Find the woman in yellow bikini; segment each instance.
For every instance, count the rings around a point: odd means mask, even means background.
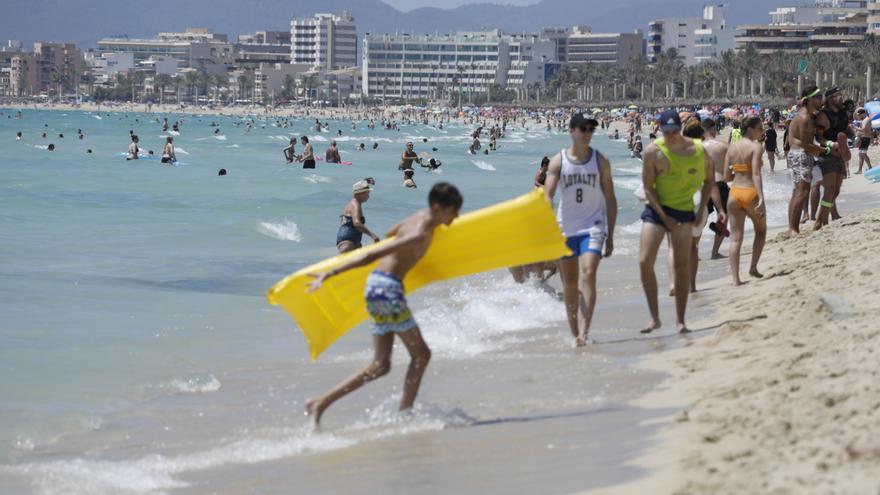
[[[731,228],[730,265],[734,286],[742,285],[739,275],[740,253],[744,235],[744,224],[746,215],[752,220],[755,236],[749,273],[753,277],[760,278],[764,276],[758,272],[757,265],[766,240],[766,220],[764,196],[762,181],[762,162],[763,147],[759,141],[764,131],[760,117],[749,117],[742,122],[741,129],[743,139],[730,145],[725,159],[725,181],[732,182],[727,208]]]

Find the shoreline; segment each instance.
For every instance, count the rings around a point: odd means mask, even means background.
[[[642,370],[663,373],[668,377],[658,387],[630,404],[656,412],[673,410],[651,425],[663,424],[658,435],[648,439],[644,454],[630,463],[647,471],[647,476],[623,484],[587,491],[590,495],[745,493],[876,493],[880,488],[878,478],[867,475],[880,459],[880,382],[876,377],[876,349],[880,344],[880,333],[875,326],[880,310],[872,306],[874,270],[861,261],[860,254],[880,247],[880,186],[857,176],[844,183],[848,207],[842,207],[842,219],[818,231],[804,230],[800,237],[790,239],[778,229],[770,231],[761,263],[765,278],[732,289],[729,275],[701,285],[708,298],[701,306],[711,306],[713,315],[694,326],[718,326],[717,330],[681,348],[645,356],[636,366]],[[742,263],[747,263],[751,237],[747,234]]]

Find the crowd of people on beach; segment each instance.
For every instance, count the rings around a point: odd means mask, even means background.
[[[488,154],[499,149],[510,127],[568,131],[571,145],[542,159],[532,181],[551,203],[558,197],[556,216],[571,256],[510,269],[517,283],[533,277],[543,282],[558,272],[568,325],[576,346],[587,346],[593,313],[597,305],[596,275],[602,259],[612,256],[618,207],[610,159],[597,148],[596,133],[603,130],[611,140],[625,140],[632,157],[642,161],[642,184],[634,193],[643,204],[638,267],[649,313],[649,322],[640,330],[644,335],[661,328],[655,263],[662,243],[667,242],[670,295],[674,295],[677,333],[690,333],[685,320],[689,294],[696,291],[700,239],[707,226],[715,234],[710,259],[723,259],[720,249],[726,237],[730,239],[728,259],[733,286],[741,286],[740,265],[746,218],[753,224],[754,236],[748,275],[759,280],[762,276],[758,266],[767,234],[767,206],[763,188],[765,156],[771,174],[777,171],[776,160],[784,157],[793,184],[787,215],[789,236],[799,235],[802,224],[812,220],[815,230],[840,217],[836,205],[845,178],[850,176],[851,145],[858,150],[858,174],[873,167],[867,150],[878,143],[871,116],[836,87],[823,90],[811,85],[803,90],[794,109],[770,109],[753,106],[732,107],[668,108],[658,113],[644,109],[596,113],[575,109],[496,109],[466,113],[451,108],[437,113],[418,108],[393,110],[377,108],[348,113],[338,121],[396,132],[404,125],[430,126],[439,129],[454,122],[472,126],[467,154]],[[428,192],[428,207],[411,214],[387,232],[388,243],[353,257],[331,271],[316,274],[310,292],[341,272],[378,262],[376,269],[367,277],[365,299],[373,324],[373,359],[369,365],[324,395],[307,401],[306,410],[317,426],[323,413],[334,401],[388,372],[395,334],[402,340],[411,356],[399,409],[411,408],[431,355],[406,300],[403,279],[429,249],[435,227],[453,223],[463,203],[462,194],[449,182],[437,182]],[[339,253],[348,253],[363,247],[363,235],[378,243],[381,237],[368,228],[363,205],[369,201],[376,180],[368,176],[352,185],[352,199],[343,207],[335,242]],[[402,188],[416,189],[414,164],[437,174],[443,162],[426,152],[418,153],[410,140],[401,153],[398,168],[403,174]],[[301,135],[302,153],[296,152],[297,138],[293,136],[282,151],[285,163],[301,163],[304,169],[316,169],[316,152],[307,135]],[[160,159],[168,165],[177,161],[172,135],[168,135]],[[331,140],[322,159],[327,163],[343,163],[336,140]],[[138,137],[132,130],[126,160],[142,158]],[[268,122],[249,118],[234,123],[246,131]],[[277,116],[271,126],[289,128],[294,118]],[[168,134],[179,134],[182,122],[161,123]],[[330,124],[315,117],[314,132],[330,132]],[[365,143],[358,143],[356,152],[366,152]],[[720,137],[727,126],[731,127],[727,139]],[[643,126],[651,130],[643,142]],[[480,140],[485,137],[489,143],[485,149]],[[341,124],[335,135],[343,136]]]
[[[813,230],[841,217],[835,207],[844,178],[849,175],[850,141],[860,150],[859,169],[872,167],[866,153],[877,137],[865,108],[856,109],[837,86],[823,90],[811,85],[799,95],[796,114],[784,119],[779,111],[744,110],[741,117],[730,118],[701,109],[668,109],[656,116],[646,148],[641,141],[642,114],[630,114],[627,144],[633,156],[642,159],[642,186],[634,193],[645,205],[641,217],[639,271],[651,320],[640,331],[645,335],[661,328],[655,262],[664,238],[669,244],[670,295],[675,297],[676,331],[682,335],[690,332],[685,320],[689,293],[695,292],[699,264],[698,245],[711,213],[715,213],[712,259],[724,258],[719,250],[725,238],[730,236],[729,263],[733,286],[741,286],[740,265],[746,218],[752,221],[754,236],[748,275],[758,280],[763,277],[758,268],[767,233],[767,208],[763,186],[765,154],[773,174],[778,151],[778,127],[783,131],[783,149],[793,185],[789,208],[789,236],[799,235],[801,222],[806,222],[810,187],[822,188],[817,210],[812,208]],[[510,270],[518,282],[533,274],[543,281],[557,271],[561,276],[567,322],[577,347],[586,345],[597,300],[596,275],[601,259],[613,255],[617,208],[611,162],[593,144],[597,129],[610,129],[609,121],[575,109],[567,118],[571,145],[551,157],[543,157],[534,178],[534,187],[542,187],[549,203],[558,195],[557,219],[572,255]],[[411,408],[431,355],[406,300],[403,279],[429,248],[434,227],[454,222],[463,200],[456,187],[441,181],[429,191],[428,208],[415,212],[387,233],[394,239],[378,249],[367,251],[330,271],[317,274],[309,290],[315,291],[328,279],[351,269],[379,262],[367,279],[365,298],[373,324],[373,362],[320,397],[307,400],[306,410],[316,427],[329,405],[370,381],[388,374],[394,334],[398,335],[411,355],[399,410]],[[353,198],[344,211],[340,233],[353,231],[379,239],[366,228],[361,205],[370,197],[367,179],[353,185]],[[508,121],[490,127],[490,149],[496,149]],[[418,159],[408,142],[399,167],[408,171]],[[477,153],[485,124],[481,122],[473,133],[468,153]],[[546,118],[546,129],[561,128],[564,117]],[[338,236],[337,248],[346,253],[355,243]],[[733,127],[726,142],[718,135],[727,120]],[[610,139],[620,139],[619,128],[607,135]]]

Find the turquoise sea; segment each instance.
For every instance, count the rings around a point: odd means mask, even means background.
[[[416,315],[434,355],[414,416],[403,420],[393,413],[406,359],[404,348],[397,348],[392,374],[333,406],[325,415],[325,432],[308,434],[301,404],[370,361],[370,337],[365,324],[353,331],[312,364],[304,340],[287,313],[265,302],[266,288],[292,271],[334,254],[338,218],[357,179],[375,177],[375,191],[364,209],[369,227],[380,233],[426,203],[427,191],[436,180],[451,181],[463,191],[466,212],[529,192],[539,160],[569,145],[567,133],[510,125],[497,153],[467,156],[471,125],[456,121],[444,127],[404,125],[397,132],[329,119],[330,132],[314,133],[312,120],[295,121],[290,128],[278,127],[274,117],[255,117],[249,132],[242,117],[24,110],[20,120],[8,109],[0,111],[0,340],[0,492],[69,494],[260,493],[474,492],[500,488],[510,493],[574,490],[619,481],[635,474],[623,461],[638,452],[644,412],[622,405],[658,381],[628,366],[637,357],[674,341],[637,339],[637,326],[647,320],[636,264],[639,203],[632,194],[640,180],[640,162],[630,158],[625,144],[597,133],[593,144],[611,159],[620,209],[616,256],[603,263],[593,336],[608,344],[574,351],[560,300],[535,284],[516,285],[504,270],[434,285],[411,296]],[[320,163],[315,171],[284,163],[281,151],[291,135],[309,135],[319,156],[334,138],[349,166]],[[140,136],[141,148],[162,154],[162,117],[183,122],[175,141],[180,164],[165,167],[156,160],[125,161],[130,129]],[[443,161],[440,174],[416,171],[417,190],[405,190],[396,164],[407,140]],[[778,173],[767,181],[771,223],[782,223],[789,184],[785,173]],[[664,300],[664,317],[671,323],[673,314]],[[664,284],[665,268],[658,262],[657,273]],[[706,267],[722,274],[725,264]]]

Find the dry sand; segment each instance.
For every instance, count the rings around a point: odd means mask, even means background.
[[[711,322],[700,322],[693,327],[719,327],[712,335],[692,340],[687,347],[650,356],[642,365],[671,375],[661,387],[636,402],[637,406],[674,412],[662,420],[669,424],[651,443],[648,454],[635,463],[651,470],[647,478],[590,493],[605,494],[880,494],[880,301],[879,297],[880,209],[846,215],[818,232],[807,231],[791,240],[781,233],[770,239],[760,265],[766,277],[733,289],[729,277],[705,285],[701,298],[718,309]],[[844,194],[880,196],[880,187],[859,176],[844,182]],[[742,264],[748,267],[751,236],[746,236]]]

